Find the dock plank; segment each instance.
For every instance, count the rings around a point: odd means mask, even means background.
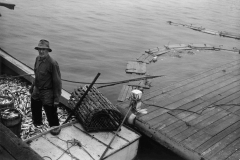
[[[150,55],[151,57],[151,54],[145,53],[143,54],[139,57],[137,59],[138,62],[146,62],[144,63],[148,62],[146,60]]]
[[[240,82],[236,82],[229,85],[219,89],[206,95],[205,95],[199,99],[196,100],[179,107],[179,109],[184,109],[195,112],[199,112],[203,109],[222,99],[224,98],[222,97],[226,97],[238,91],[239,90],[237,87],[239,84],[240,86]],[[175,114],[178,118],[182,119],[186,122],[189,118],[185,119],[184,118],[194,115],[192,116],[197,116],[192,114],[194,113],[175,110],[174,112],[171,112],[171,114]],[[156,128],[159,126],[157,122],[156,123],[157,119],[155,117],[156,121],[155,119],[149,121],[150,126],[151,124],[155,124],[157,125],[152,126]],[[174,125],[177,126],[179,126],[179,124]],[[227,103],[226,101],[223,103]],[[179,123],[181,122],[177,122],[175,123]],[[171,124],[172,123],[168,124],[171,125]],[[218,94],[221,93],[223,94]],[[176,111],[176,115],[175,113]],[[160,115],[159,117],[161,117]],[[193,108],[190,108],[191,107]],[[174,130],[174,127],[173,128]]]
[[[234,153],[234,152],[240,148],[240,139],[237,139],[237,140],[233,142],[227,146],[225,147],[227,148],[225,148],[212,157],[211,158],[210,156],[211,160],[224,160]],[[239,160],[239,157],[238,158]]]
[[[222,140],[222,139],[235,131],[240,128],[240,121],[237,121],[237,122],[233,124],[227,128],[223,131],[215,135],[210,139],[199,146],[195,149],[196,151],[196,152],[200,153],[207,152],[205,153],[210,152],[207,150],[210,150],[212,146],[213,146],[218,142]]]
[[[234,103],[228,105],[232,106],[228,111],[232,113],[234,113],[234,114],[239,116],[239,113],[238,115],[240,108],[239,102],[240,100],[238,100],[238,104],[236,103],[232,104]],[[219,106],[223,108],[225,107],[223,106]]]
[[[213,136],[231,125],[239,120],[239,118],[238,116],[234,116],[231,114],[229,115],[224,117],[219,121],[217,121],[214,123],[208,126],[210,128],[212,127],[215,132],[215,134],[209,133],[205,130],[207,129],[203,129],[196,133],[192,135],[183,141],[183,143],[187,145],[189,148],[194,149],[196,148],[208,140]],[[215,126],[216,122],[218,125],[219,123],[223,123],[224,125],[220,126],[222,125]],[[201,135],[198,134],[202,133],[201,134]],[[217,128],[217,132],[216,130]]]
[[[194,125],[205,119],[210,117],[219,112],[223,110],[219,107],[217,108],[219,109],[211,108],[210,108],[202,113],[200,116],[198,116],[194,119],[190,121],[188,121],[188,118],[183,119],[186,123],[187,121],[189,125]],[[186,125],[182,123],[179,123],[179,120],[178,123],[169,126],[164,130],[169,130],[173,132],[169,132],[169,136],[171,137],[184,131],[185,129],[186,131]],[[217,102],[217,104],[227,104],[237,100],[237,102],[239,98],[240,90],[237,95],[237,96],[234,94],[226,98],[224,98]],[[224,108],[226,110],[232,107],[230,106],[228,106]],[[207,104],[207,103],[208,102],[204,103]],[[205,107],[207,107],[206,105]]]
[[[155,126],[155,127],[157,130],[161,130],[166,128],[167,125],[168,127],[168,125],[173,123],[177,121],[179,121],[183,123],[185,122],[183,122],[176,116],[171,115],[168,113],[166,113],[170,116],[166,119],[165,120],[161,120],[163,121]]]
[[[240,116],[240,112],[239,108],[240,110],[239,105],[238,107],[237,105],[238,109],[235,113],[236,115]],[[238,104],[239,104],[239,103],[238,102]]]
[[[220,67],[213,68],[207,71],[199,73],[194,76],[187,79],[185,79],[177,83],[172,84],[165,88],[162,88],[156,89],[151,92],[147,95],[145,96],[145,100],[150,99],[161,94],[166,93],[170,91],[175,90],[180,87],[186,85],[187,85],[203,78],[208,77],[208,76],[216,73],[225,71],[227,69],[232,67],[236,67],[240,65],[240,60],[237,60],[230,63],[224,65],[218,66]]]
[[[221,111],[223,110],[220,109],[210,109],[205,111],[208,113],[199,116],[195,115],[195,117],[194,117],[189,120],[184,119],[182,120],[186,122],[191,126],[193,126],[202,121],[209,118],[210,117],[216,114]],[[174,123],[174,124],[167,127],[162,130],[163,132],[168,133],[169,136],[172,137],[188,129],[189,127],[185,124],[182,123],[184,122],[178,121],[179,122],[181,123]]]
[[[138,65],[137,72],[135,73],[141,74],[145,74],[147,69],[146,67],[146,63],[138,63]]]
[[[119,95],[118,100],[119,101],[121,102],[125,100],[126,94],[128,90],[128,86],[127,85],[123,85],[123,86]]]
[[[226,116],[231,113],[228,112],[223,110],[214,115],[200,122],[195,125],[190,127],[186,130],[180,133],[173,137],[176,141],[180,142],[197,132],[201,130],[203,128],[213,123],[218,120],[224,116]]]
[[[211,135],[214,135],[218,133],[231,125],[239,120],[240,120],[240,117],[233,114],[229,114],[218,121],[206,127],[205,126],[204,132],[205,132]]]
[[[126,98],[124,99],[126,99],[130,98],[131,94],[131,90],[132,91],[134,87],[130,86],[128,86],[128,90],[126,94]]]
[[[210,159],[217,153],[223,149],[228,145],[236,140],[240,137],[240,128],[238,128],[238,129],[228,135],[222,139],[206,150],[202,153],[200,154],[203,155],[205,157],[206,157]]]
[[[193,107],[189,109],[189,111],[196,112],[199,114],[203,114],[204,110],[207,108],[220,107],[223,109],[229,109],[233,107],[234,106],[230,106],[232,105],[226,104],[232,101],[235,103],[236,99],[239,97],[240,93],[239,89],[237,87],[233,88],[232,88],[228,90],[227,90],[221,94],[219,94],[213,97],[208,97],[209,95],[201,97],[202,103],[193,106]],[[181,118],[186,118],[184,117],[189,116],[194,113],[190,113],[192,114],[186,112],[182,112],[177,115]],[[236,82],[233,84],[240,84],[240,82]],[[217,91],[221,91],[223,90],[219,90]],[[191,103],[190,103],[190,104],[194,105]]]
[[[204,87],[202,87],[202,86],[192,90],[182,93],[179,95],[169,98],[167,98],[160,102],[156,102],[161,106],[166,107],[169,109],[175,109],[194,100],[195,100],[210,92],[212,92],[218,88],[218,87],[222,87],[234,82],[240,80],[240,76],[236,76],[232,78],[226,78],[225,81],[221,79],[222,80],[216,80],[212,83],[204,85]],[[168,110],[164,109],[160,109],[156,107],[155,108],[154,113],[152,110],[151,112],[148,110],[150,113],[139,118],[142,120],[148,121],[149,120],[162,114],[166,112],[168,112]]]
[[[226,95],[226,91],[228,94],[232,94],[237,91],[238,91],[238,88],[236,88],[240,83],[237,81],[233,81],[235,82],[230,82],[230,84],[221,84],[221,86],[216,85],[214,90],[213,86],[209,88],[209,93],[207,93],[201,96],[202,97],[198,97],[194,99],[193,99],[187,103],[184,104],[176,108],[178,109],[191,110],[191,108],[196,107],[194,106],[200,105],[205,102],[215,102],[211,99],[217,99],[215,98],[219,97],[218,99],[225,96],[223,95]],[[179,110],[174,110],[169,112],[175,115],[180,114],[185,111]],[[231,91],[228,91],[233,88],[235,88]],[[198,93],[194,94],[197,95]],[[156,106],[155,108],[157,108]],[[222,94],[219,94],[220,93]],[[163,104],[162,105],[163,107]]]
[[[149,54],[151,55],[147,57],[145,61],[145,63],[151,63],[154,56],[153,54]]]
[[[216,83],[213,82],[221,82],[223,81],[231,78],[230,76],[225,74],[219,77],[213,77],[209,80],[203,79],[206,80],[201,83],[197,84],[197,83],[192,86],[190,84],[186,86],[177,89],[173,92],[170,92],[168,93],[164,96],[161,95],[153,98],[150,100],[159,102],[165,100],[167,98],[173,98],[184,93],[186,96],[188,92],[190,96],[191,93],[196,93],[198,91],[208,87],[209,86],[216,84]],[[233,71],[235,72],[231,72],[232,76],[239,75],[239,72],[237,71]],[[180,96],[179,98],[181,98]],[[216,79],[218,80],[215,80]]]
[[[136,59],[137,61],[142,62],[143,62],[145,58],[149,55],[148,53],[144,53]]]
[[[166,129],[162,131],[164,132],[168,132],[167,133],[169,137],[173,137],[182,132],[183,132],[190,128],[189,127],[188,125],[192,126],[195,124],[193,123],[198,123],[206,119],[219,112],[221,110],[212,109],[214,110],[206,110],[207,114],[202,115],[204,116],[198,117],[190,121],[185,120],[183,120],[189,124],[187,125],[184,123],[183,122],[179,123],[173,123],[175,124],[168,127],[164,128]]]
[[[176,118],[171,115],[167,113],[164,113],[163,115],[156,117],[148,121],[148,124],[153,128],[157,128],[157,127],[162,125],[160,124],[165,124],[165,122],[162,122],[170,118]],[[177,118],[176,119],[177,121]]]
[[[216,76],[211,75],[210,78],[208,77],[202,81],[198,86],[197,82],[195,85],[195,83],[191,85],[190,84],[182,87],[178,88],[175,90],[166,94],[163,96],[162,94],[158,96],[152,98],[151,101],[156,101],[155,103],[161,102],[162,103],[168,99],[168,101],[173,102],[173,100],[175,100],[182,99],[184,95],[185,97],[194,93],[212,86],[212,85],[216,85],[219,83],[232,78],[236,78],[237,75],[239,75],[239,71],[237,70],[233,70],[235,71],[232,71],[227,74],[221,74],[221,75],[216,77]],[[156,110],[156,108],[152,107],[147,107],[150,113]],[[240,69],[240,68],[236,68],[236,69]],[[176,99],[177,97],[178,99]],[[163,103],[162,105],[164,105]]]
[[[227,97],[234,93],[239,91],[239,89],[237,88],[240,84],[239,80],[234,82],[229,84],[225,86],[217,88],[217,89],[212,92],[208,93],[200,98],[190,102],[185,105],[179,107],[179,109],[188,109],[195,112],[200,111],[197,109],[202,109],[208,105],[211,105],[224,98],[225,97]],[[171,113],[174,114],[176,113],[176,115],[179,114],[183,113],[183,111],[179,111],[177,112],[175,111]],[[203,105],[203,107],[199,107],[199,105]],[[222,94],[219,94],[220,93]],[[199,108],[196,108],[197,107]]]
[[[146,63],[141,62],[129,61],[127,64],[126,73],[130,73],[145,74],[146,72]]]
[[[235,152],[227,158],[225,159],[228,160],[239,160],[240,154],[240,150],[238,149],[237,148],[236,152]]]
[[[128,86],[136,87],[136,88],[140,87],[144,89],[149,89],[150,88],[150,84],[149,80],[140,80],[142,81],[138,81],[130,82],[129,81]]]
[[[135,72],[136,68],[136,64],[137,62],[130,61],[127,63],[126,72],[129,73]]]
[[[208,134],[203,131],[200,131],[195,134],[189,137],[182,142],[182,143],[188,147],[189,148],[194,150],[195,148],[201,144],[202,144],[206,141],[211,138],[211,135]]]

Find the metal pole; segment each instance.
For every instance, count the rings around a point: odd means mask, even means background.
[[[126,114],[122,122],[117,130],[114,135],[107,147],[101,156],[99,160],[103,160],[102,159],[105,155],[112,143],[118,133],[121,128],[121,126],[122,126],[124,122],[127,117],[127,116],[131,109],[133,105],[133,101],[131,101],[129,107],[129,109]]]

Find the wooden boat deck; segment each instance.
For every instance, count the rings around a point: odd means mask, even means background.
[[[153,139],[187,159],[196,160],[239,160],[240,154],[240,61],[238,60],[224,65],[218,68],[212,69],[185,80],[162,89],[156,89],[148,94],[144,95],[142,108],[147,108],[148,114],[137,116],[135,122],[135,126],[140,130]],[[121,104],[121,108],[127,108],[130,101],[126,101]]]
[[[72,122],[64,125],[63,124],[61,133],[57,136],[52,136],[49,131],[28,139],[23,142],[28,143],[31,148],[35,151],[42,157],[50,157],[51,159],[68,160],[74,159],[95,160],[99,159],[113,137],[115,132],[94,132],[90,133],[85,131],[83,127],[77,122]],[[122,129],[117,135],[109,149],[106,154],[103,158],[105,160],[121,160],[123,159],[128,160],[132,160],[136,156],[136,152],[134,152],[137,148],[139,141],[140,136],[131,130],[123,126]]]

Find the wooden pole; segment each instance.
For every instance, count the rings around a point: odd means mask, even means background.
[[[90,89],[91,89],[95,82],[98,78],[100,75],[100,73],[98,73],[91,84],[90,85],[87,89],[86,91],[78,102],[75,106],[75,107],[68,117],[63,124],[67,123],[70,119],[81,104],[83,100],[88,93]]]
[[[123,124],[127,117],[127,116],[131,109],[133,105],[132,101],[131,100],[129,107],[129,109],[126,114],[122,122],[118,128],[110,142],[105,150],[101,156],[99,160],[102,160],[108,150],[116,136],[121,128]]]

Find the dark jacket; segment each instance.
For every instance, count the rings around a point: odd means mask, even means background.
[[[54,102],[59,102],[59,99],[61,95],[62,84],[61,79],[61,75],[58,63],[49,56],[47,56],[47,58],[43,60],[41,60],[39,56],[36,59],[34,67],[35,77],[35,79],[33,83],[40,91],[42,90],[46,90],[50,89],[53,90],[53,94]]]

